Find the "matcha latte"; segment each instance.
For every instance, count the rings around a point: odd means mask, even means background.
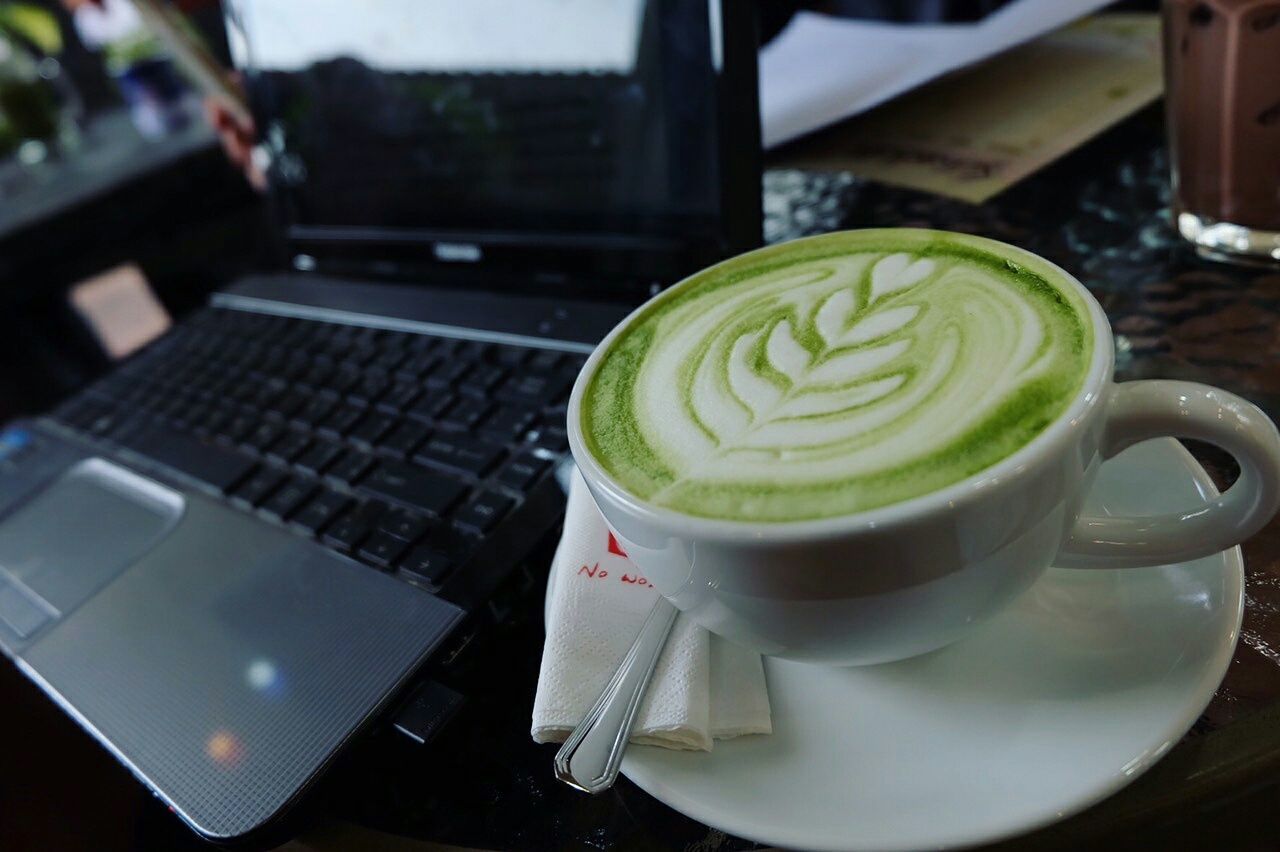
[[[783,522],[843,515],[907,500],[953,484],[1004,459],[1035,438],[1074,402],[1090,366],[1093,330],[1086,301],[1060,271],[1034,257],[990,241],[939,232],[894,229],[837,233],[775,246],[729,260],[687,279],[649,302],[615,335],[583,389],[580,424],[588,450],[618,483],[647,502],[692,515],[729,520]]]

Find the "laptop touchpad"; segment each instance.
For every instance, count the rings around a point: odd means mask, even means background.
[[[181,517],[185,502],[181,494],[101,458],[90,458],[78,463],[0,523],[0,619],[21,635],[32,633],[46,621],[68,613],[161,541]]]

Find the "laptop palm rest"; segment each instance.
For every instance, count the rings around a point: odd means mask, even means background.
[[[159,542],[179,521],[185,505],[182,495],[100,458],[90,458],[77,463],[0,524],[0,621],[25,640],[48,623],[73,610]]]
[[[0,473],[0,505],[6,488],[19,495],[0,520],[0,645],[25,673],[199,832],[210,838],[237,838],[260,828],[290,804],[343,744],[452,629],[463,614],[456,606],[221,502],[162,472],[145,476],[103,458],[75,456],[73,447],[42,433],[43,451]]]

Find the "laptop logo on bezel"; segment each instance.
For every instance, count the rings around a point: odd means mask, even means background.
[[[472,243],[438,242],[433,245],[434,256],[439,260],[446,262],[459,262],[474,263],[482,260],[483,254],[480,246]]]

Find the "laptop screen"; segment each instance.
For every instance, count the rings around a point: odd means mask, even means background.
[[[564,251],[629,250],[642,268],[644,255],[679,255],[698,263],[738,248],[726,222],[726,112],[722,98],[726,46],[720,0],[233,0],[226,4],[233,57],[246,74],[274,189],[292,237],[330,247],[353,243],[427,246],[435,260],[465,261],[527,245]],[[759,146],[750,130],[740,144]],[[752,92],[748,120],[756,123]]]

